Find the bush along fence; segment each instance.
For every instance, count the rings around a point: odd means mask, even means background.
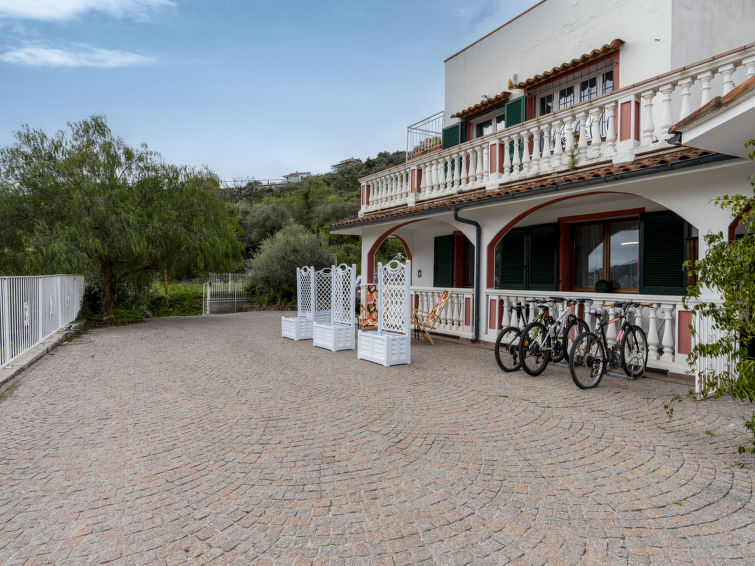
[[[76,319],[81,306],[84,288],[84,277],[79,275],[52,275],[44,276],[0,277],[0,367],[5,367],[18,357],[38,344],[55,332]]]

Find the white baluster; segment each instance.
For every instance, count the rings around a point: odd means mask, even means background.
[[[587,111],[581,111],[576,113],[576,117],[579,123],[579,139],[577,146],[579,153],[580,158],[583,159],[586,157],[588,145],[587,144]]]
[[[615,322],[610,324],[606,327],[606,340],[609,347],[614,344],[615,344],[617,335],[617,325]],[[616,315],[616,311],[612,305],[608,310],[608,319],[610,322]]]
[[[648,342],[649,356],[649,360],[658,360],[659,358],[658,350],[659,344],[658,328],[657,323],[657,311],[658,305],[654,303],[649,309],[649,322],[647,338]]]
[[[663,354],[661,358],[662,361],[670,362],[674,362],[674,333],[673,316],[674,304],[663,304],[662,307],[663,311],[664,323],[663,336],[662,340]]]
[[[679,120],[680,120],[688,116],[691,112],[691,87],[694,81],[693,77],[687,77],[677,82],[680,88],[680,96],[681,100]]]
[[[557,170],[561,168],[563,159],[563,148],[561,142],[561,130],[563,126],[563,122],[559,119],[557,119],[552,123],[553,141],[553,155],[551,156],[550,165],[552,170]]]
[[[521,170],[523,166],[522,157],[520,153],[520,144],[522,143],[522,139],[520,134],[516,134],[513,139],[514,145],[514,154],[513,175],[515,178],[523,175]]]
[[[502,296],[498,295],[498,301],[496,304],[497,308],[495,322],[496,320],[496,330],[503,328],[510,325],[511,314],[512,310],[507,296]],[[498,306],[498,302],[502,302],[503,308],[502,313],[502,317],[500,323],[500,328],[498,325],[498,312],[500,312],[500,308]]]
[[[565,152],[562,157],[562,164],[564,167],[568,166],[575,143],[575,137],[574,132],[575,120],[574,115],[568,115],[565,119],[565,135],[566,139],[565,146]]]
[[[453,161],[454,165],[453,170],[454,177],[453,178],[453,186],[455,193],[459,190],[461,186],[461,174],[460,153],[453,153]]]
[[[482,148],[482,182],[487,183],[489,179],[490,166],[489,151],[489,144],[487,141]]]
[[[423,166],[422,168],[418,168],[419,171],[421,171],[420,190],[421,194],[426,194],[427,190],[428,182],[428,178],[427,180],[428,174],[427,167]]]
[[[748,58],[744,59],[742,63],[746,70],[746,79],[755,76],[755,56],[753,56]]]
[[[593,157],[599,157],[601,154],[602,137],[601,136],[601,121],[602,107],[596,107],[590,110],[590,114],[592,119],[591,130],[591,142],[589,150],[589,154]]]
[[[742,60],[742,65],[744,65],[745,71],[745,79],[749,79],[751,77],[755,77],[755,55],[751,57],[749,57],[743,61]]]
[[[735,68],[733,63],[730,63],[719,68],[718,71],[722,76],[723,85],[722,86],[722,96],[724,96],[730,92],[734,89],[734,82],[732,76],[734,72]]]
[[[611,156],[615,153],[616,143],[615,110],[616,104],[615,102],[610,102],[604,106],[604,110],[607,129],[606,130],[606,139],[603,145],[603,156]]]
[[[641,95],[643,110],[642,121],[641,126],[642,136],[641,145],[649,145],[654,142],[654,133],[655,129],[653,117],[653,99],[656,91],[650,90],[642,93]]]
[[[701,84],[701,98],[700,107],[701,107],[708,103],[712,98],[712,91],[711,82],[713,78],[713,73],[710,71],[705,71],[705,72],[698,74],[696,78]]]
[[[444,158],[445,190],[448,191],[453,191],[453,179],[452,158],[450,154]]]
[[[540,129],[540,134],[543,140],[542,154],[540,160],[540,170],[543,172],[547,172],[551,170],[551,154],[552,150],[551,129],[552,124],[548,123],[549,124],[543,124]]]
[[[466,188],[468,184],[468,173],[467,162],[468,152],[467,150],[463,150],[460,155],[461,159],[461,171],[460,188]]]
[[[529,130],[529,131],[532,136],[532,153],[530,159],[530,164],[529,175],[537,175],[540,171],[540,130],[537,126]]]
[[[475,160],[474,175],[474,181],[476,185],[482,182],[483,178],[482,150],[481,145],[474,149]]]
[[[662,109],[661,120],[656,137],[659,141],[664,141],[669,137],[668,130],[674,123],[672,115],[672,95],[674,88],[673,84],[668,84],[663,86],[659,89],[661,96],[661,111]]]
[[[502,180],[508,180],[511,176],[511,157],[509,151],[510,141],[510,137],[507,136],[500,139],[501,145],[501,151],[503,151],[503,165],[502,170],[499,176]]]

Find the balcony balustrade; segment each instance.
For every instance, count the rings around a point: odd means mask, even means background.
[[[610,161],[614,163],[632,162],[635,155],[668,147],[668,128],[719,95],[725,95],[735,88],[735,81],[755,76],[755,47],[751,46],[618,90],[614,92],[445,149],[415,158],[409,162],[360,179],[362,187],[362,204],[359,215],[400,206],[412,207],[419,202],[482,188],[494,190],[499,184],[567,171],[576,162],[579,167]]]

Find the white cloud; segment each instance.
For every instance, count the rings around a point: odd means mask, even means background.
[[[153,62],[151,58],[131,52],[102,49],[84,45],[78,45],[71,48],[63,49],[44,46],[28,46],[10,50],[0,55],[0,61],[12,64],[41,67],[41,66],[56,67],[92,67],[111,68],[138,65]]]
[[[90,11],[103,12],[118,17],[130,16],[139,18],[144,17],[150,12],[162,7],[175,5],[173,0],[0,0],[0,16],[15,18],[41,20],[66,20]]]

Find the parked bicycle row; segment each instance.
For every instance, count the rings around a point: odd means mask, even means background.
[[[521,369],[533,377],[541,374],[551,362],[557,363],[566,360],[574,383],[583,389],[596,387],[606,371],[620,366],[629,378],[634,379],[644,374],[648,356],[647,338],[641,327],[633,322],[640,317],[639,308],[651,303],[624,302],[606,303],[604,308],[590,310],[585,314],[596,320],[592,331],[586,321],[573,312],[576,306],[584,303],[586,299],[565,299],[561,297],[550,297],[546,299],[534,298],[523,303],[519,302],[512,306],[517,323],[525,320],[523,313],[526,308],[538,311],[533,320],[522,328],[514,325],[503,328],[497,336],[495,347],[496,362],[503,371],[509,372]],[[619,329],[615,342],[609,346],[606,336],[606,327],[620,321]],[[566,304],[557,317],[551,314],[556,304]],[[613,309],[616,318],[605,320],[609,308]]]

